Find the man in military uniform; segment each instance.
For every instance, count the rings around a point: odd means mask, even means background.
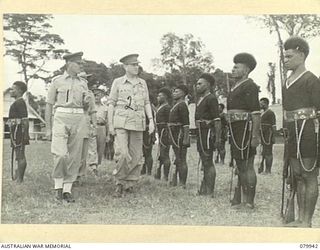
[[[311,227],[312,219],[318,196],[318,182],[317,178],[319,171],[319,127],[320,95],[320,81],[315,75],[306,69],[305,65],[305,61],[309,53],[309,45],[305,40],[299,37],[290,37],[284,44],[285,53],[284,58],[284,65],[287,70],[291,72],[283,89],[283,102],[285,125],[288,131],[288,146],[289,164],[293,171],[293,175],[296,185],[298,205],[298,219],[288,225],[295,227]]]
[[[116,180],[116,184],[115,197],[122,197],[124,189],[130,191],[139,179],[142,165],[143,156],[142,152],[143,136],[143,132],[146,128],[146,119],[149,119],[149,133],[154,133],[154,124],[147,85],[145,81],[138,77],[139,67],[138,54],[131,54],[120,59],[120,62],[123,63],[126,74],[123,76],[114,80],[111,89],[108,101],[108,113],[109,131],[111,135],[115,135],[115,150],[116,168],[113,173]]]
[[[179,182],[182,187],[185,188],[187,179],[188,169],[186,159],[187,149],[190,145],[189,130],[189,123],[190,125],[189,116],[189,112],[188,107],[185,101],[185,98],[188,93],[188,89],[186,85],[179,85],[174,89],[173,96],[174,104],[170,111],[169,116],[168,130],[169,132],[171,143],[175,156],[175,162],[176,168],[173,174],[172,182],[170,183],[174,186],[177,186],[177,177],[179,174]]]
[[[259,141],[260,115],[260,108],[258,95],[259,89],[252,79],[248,78],[249,74],[256,66],[256,60],[251,54],[245,53],[240,53],[235,56],[233,60],[234,64],[232,71],[232,77],[235,79],[236,83],[231,90],[227,99],[227,118],[229,125],[231,140],[231,149],[233,158],[235,159],[238,170],[239,183],[243,194],[243,201],[248,208],[254,208],[254,200],[257,180],[254,168],[254,158]],[[232,205],[241,204],[241,192],[235,192],[234,198],[231,202]]]
[[[226,114],[224,113],[225,105],[222,103],[220,103],[219,106],[219,113],[221,124],[221,129],[220,144],[217,149],[217,154],[215,162],[218,163],[219,163],[219,159],[224,166],[226,152],[225,145],[226,142],[228,138],[228,125],[226,119]]]
[[[23,82],[18,81],[14,82],[10,91],[10,94],[15,100],[10,107],[9,112],[9,118],[8,123],[10,130],[11,147],[12,147],[15,153],[16,158],[13,160],[17,161],[16,180],[19,183],[23,182],[24,175],[27,165],[25,154],[25,145],[29,145],[29,128],[28,113],[26,104],[22,96],[27,90],[27,85]]]
[[[88,96],[88,89],[86,80],[77,75],[82,71],[82,52],[70,54],[64,56],[66,63],[66,70],[64,74],[53,79],[48,91],[46,110],[46,118],[47,138],[52,137],[51,151],[54,156],[54,167],[53,172],[54,184],[57,195],[56,198],[68,202],[74,202],[71,192],[72,186],[78,175],[81,164],[81,157],[83,142],[85,135],[84,127],[86,126],[87,119],[85,119],[84,108],[88,107],[90,100]],[[55,109],[54,116],[52,110]]]
[[[196,105],[195,116],[195,121],[197,129],[197,149],[199,153],[204,171],[204,175],[199,192],[200,195],[209,195],[213,197],[214,193],[216,175],[216,171],[215,167],[213,163],[213,156],[214,148],[218,148],[220,141],[220,130],[221,126],[219,114],[218,103],[217,98],[212,94],[210,92],[215,82],[214,78],[211,74],[203,73],[200,77],[196,84],[196,91],[199,98]]]
[[[171,95],[172,97],[171,91],[167,88],[160,88],[157,99],[159,105],[156,112],[156,120],[157,130],[159,137],[159,143],[158,147],[159,157],[157,160],[159,160],[159,164],[156,170],[155,179],[161,179],[161,169],[163,165],[163,171],[165,180],[168,181],[168,179],[170,168],[170,159],[169,155],[170,147],[169,134],[168,129],[169,115],[171,107],[169,103],[171,100]]]
[[[261,114],[261,127],[260,131],[261,135],[262,155],[262,160],[260,164],[260,166],[258,170],[258,173],[262,173],[264,170],[264,161],[266,166],[265,170],[265,173],[270,174],[273,161],[273,153],[272,151],[273,145],[275,141],[274,136],[276,129],[276,120],[275,113],[270,109],[269,108],[269,99],[267,98],[261,98],[260,101],[260,106],[263,111]]]

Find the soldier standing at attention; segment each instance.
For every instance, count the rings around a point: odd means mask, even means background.
[[[189,120],[189,112],[188,107],[185,101],[185,98],[188,93],[188,89],[186,85],[179,85],[174,89],[173,96],[174,104],[170,111],[169,118],[168,129],[170,137],[172,147],[174,151],[175,157],[175,162],[176,168],[173,174],[172,182],[170,183],[174,186],[177,186],[177,177],[179,174],[179,182],[182,187],[185,188],[187,179],[188,169],[186,159],[187,152],[187,148],[190,147],[189,128],[190,121]]]
[[[210,92],[215,82],[214,78],[211,74],[203,73],[200,77],[196,84],[196,92],[199,97],[198,101],[196,105],[195,116],[195,124],[196,122],[198,140],[197,141],[197,149],[199,153],[201,160],[204,172],[204,176],[201,185],[199,193],[201,195],[209,195],[213,197],[214,193],[215,182],[216,176],[216,171],[215,167],[213,163],[213,156],[214,148],[218,148],[220,141],[220,130],[221,126],[217,98],[212,94]]]
[[[159,165],[156,170],[155,179],[161,179],[161,169],[163,165],[163,171],[165,180],[168,181],[169,172],[170,168],[170,159],[169,155],[170,147],[169,133],[168,129],[169,115],[171,107],[169,103],[171,100],[171,95],[172,95],[170,90],[166,88],[160,88],[159,92],[157,97],[159,106],[156,112],[156,120],[157,130],[159,137],[159,158],[156,160],[159,160]]]
[[[262,155],[262,160],[260,164],[260,166],[258,170],[258,173],[262,173],[264,170],[264,161],[266,166],[265,170],[265,173],[270,174],[271,174],[271,169],[273,161],[273,145],[275,141],[274,135],[276,130],[276,120],[275,113],[270,109],[269,108],[269,99],[267,98],[261,98],[260,101],[260,106],[263,111],[261,114],[261,127],[260,131],[261,135]]]
[[[25,154],[25,145],[29,145],[29,124],[27,107],[25,102],[22,96],[27,90],[27,85],[23,82],[17,81],[14,82],[10,91],[10,94],[15,100],[10,107],[9,112],[9,118],[8,122],[9,122],[11,145],[15,151],[16,160],[18,165],[17,171],[15,176],[18,183],[23,182],[24,175],[27,165]]]
[[[254,200],[257,180],[254,168],[254,157],[256,153],[256,148],[259,143],[260,115],[260,107],[258,95],[259,89],[252,79],[248,78],[249,73],[256,67],[256,60],[251,54],[245,53],[240,53],[235,56],[233,60],[234,64],[232,71],[232,77],[235,79],[236,83],[231,90],[227,99],[227,118],[229,125],[231,140],[231,147],[232,155],[236,162],[239,173],[239,180],[243,195],[243,201],[248,208],[254,208]],[[241,203],[241,196],[239,200],[238,193],[235,193],[235,197],[231,202],[232,206]]]
[[[54,185],[57,194],[56,198],[61,201],[71,202],[75,201],[71,193],[72,186],[78,175],[81,164],[81,158],[83,142],[86,131],[83,127],[86,127],[86,118],[83,110],[89,105],[90,99],[88,92],[87,81],[77,75],[82,71],[82,52],[72,54],[68,54],[63,57],[66,61],[66,70],[64,74],[53,79],[48,91],[46,109],[46,118],[47,138],[52,137],[51,151],[54,156],[54,167],[53,171]],[[54,107],[55,111],[52,117]]]
[[[320,80],[312,73],[305,68],[305,61],[309,53],[309,45],[305,40],[299,37],[290,37],[284,44],[285,53],[284,58],[284,67],[291,72],[283,89],[283,103],[285,123],[289,134],[288,143],[289,164],[293,170],[293,174],[296,184],[298,207],[298,220],[288,224],[288,226],[297,227],[311,227],[312,219],[318,196],[318,182],[317,177],[319,173],[319,124],[320,102]]]
[[[149,119],[149,133],[154,133],[154,124],[147,85],[145,81],[138,77],[139,67],[138,54],[132,54],[121,58],[119,62],[123,63],[126,74],[123,76],[114,80],[111,89],[108,101],[108,113],[109,131],[111,135],[115,135],[115,150],[116,168],[113,173],[116,180],[116,189],[114,195],[116,197],[121,197],[124,191],[130,191],[139,179],[142,166],[143,154],[142,155],[143,137],[143,132],[146,128],[146,119]]]

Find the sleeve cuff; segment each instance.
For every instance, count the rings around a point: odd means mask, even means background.
[[[222,119],[218,118],[215,118],[214,121],[220,121]]]
[[[254,111],[250,113],[253,115],[257,114],[261,114],[261,112],[259,111]]]

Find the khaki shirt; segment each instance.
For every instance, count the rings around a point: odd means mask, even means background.
[[[96,104],[97,115],[96,113],[97,119],[97,123],[103,123],[107,124],[107,108],[106,106],[102,104],[98,104],[97,106]]]
[[[137,83],[130,82],[126,76],[124,76],[114,80],[112,85],[111,90],[108,101],[108,105],[112,105],[115,107],[114,112],[113,120],[114,128],[121,128],[129,130],[140,131],[144,131],[146,128],[145,105],[150,104],[148,90],[146,82],[142,78],[137,78]],[[126,108],[126,105],[132,108]],[[131,104],[130,101],[130,97],[131,99]]]
[[[75,108],[83,108],[83,103],[84,95],[87,95],[88,93],[87,81],[80,77],[72,77],[65,72],[63,75],[58,76],[53,79],[48,91],[47,98],[47,103],[54,105],[54,108],[60,107]]]

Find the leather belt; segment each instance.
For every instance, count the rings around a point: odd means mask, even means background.
[[[296,120],[302,120],[313,119],[317,118],[317,113],[315,109],[313,108],[300,108],[302,109],[298,109],[291,111],[284,111],[284,118],[286,122],[292,122]]]
[[[73,108],[61,107],[57,107],[56,112],[67,113],[83,114],[84,113],[83,108]]]
[[[226,115],[226,119],[231,123],[237,121],[246,121],[251,119],[251,112],[238,110],[234,111],[229,109]]]

